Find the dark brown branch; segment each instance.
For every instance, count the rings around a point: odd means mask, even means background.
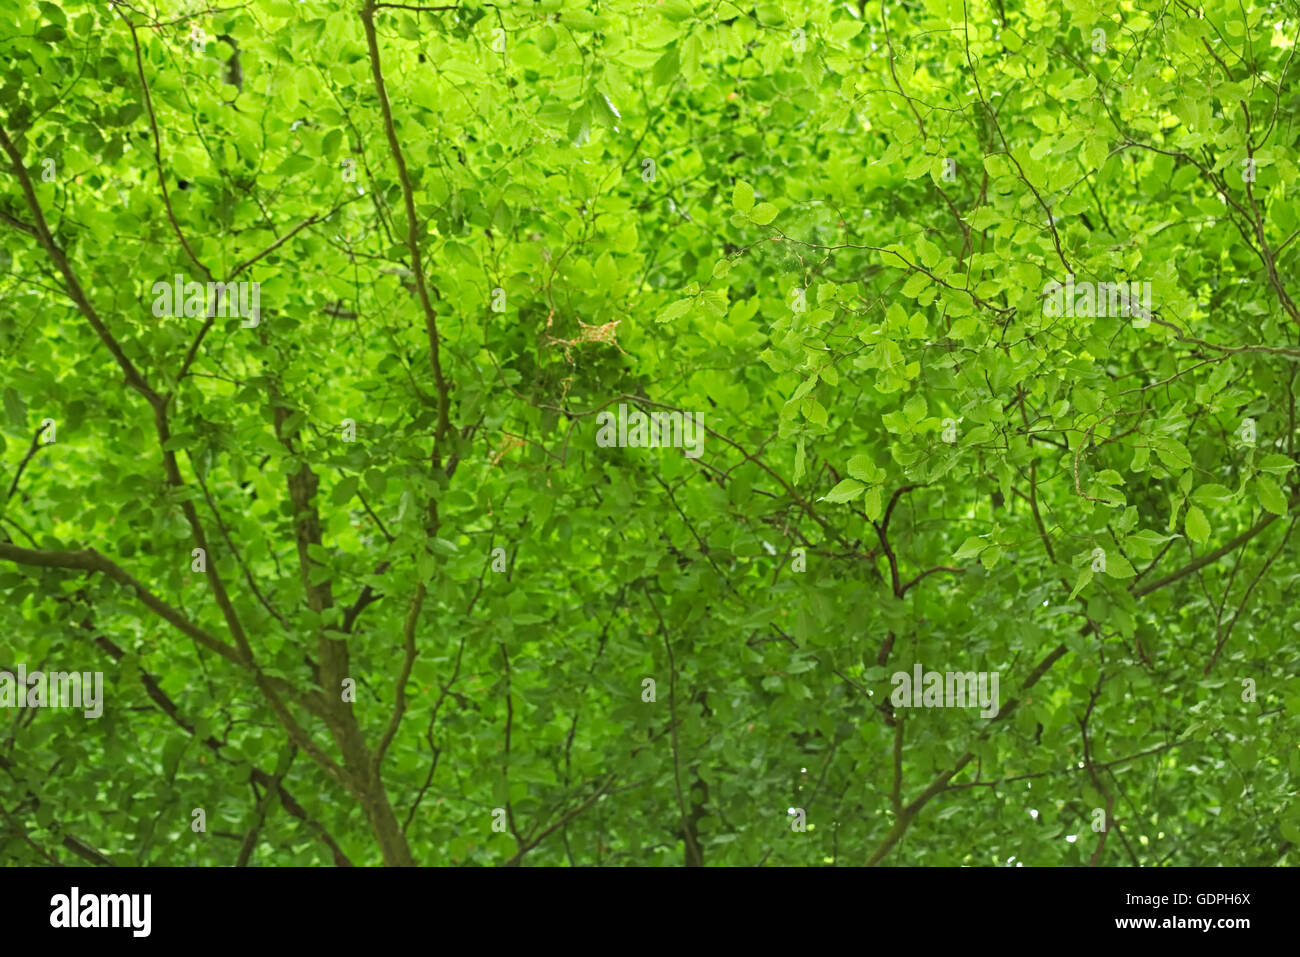
[[[1246,542],[1252,539],[1280,517],[1271,513],[1254,526],[1218,548],[1203,555],[1164,577],[1132,591],[1134,597],[1139,598],[1177,581],[1228,554]],[[1288,512],[1300,504],[1300,494],[1291,498],[1288,503]]]
[[[19,464],[13,480],[6,497],[6,502],[11,499],[16,492],[22,475],[28,464],[39,450],[49,445],[50,443],[40,443],[39,439],[45,428],[42,424],[37,430],[33,436],[31,444],[26,454]]]
[[[316,821],[310,818],[293,796],[281,783],[256,766],[251,766],[251,779],[262,786],[274,789],[279,797],[283,808],[293,817],[304,822],[316,832],[318,838],[330,848],[336,866],[354,866],[325,828]],[[155,676],[141,668],[139,672],[141,682],[151,700],[178,726],[191,735],[195,734],[195,725],[184,717],[175,703],[166,693]],[[117,662],[125,656],[125,651],[105,636],[95,637],[95,643]],[[202,743],[218,756],[225,759],[221,752],[224,743],[209,735]]]
[[[911,588],[928,576],[935,573],[942,572],[947,572],[955,574],[963,574],[966,569],[948,566],[936,566],[923,572],[902,586],[902,593],[905,594]]]
[[[373,20],[375,7],[373,0],[369,0],[360,13],[366,35],[373,80],[380,103],[386,136],[397,170],[402,189],[407,221],[407,236],[405,241],[411,257],[411,267],[420,305],[424,315],[431,367],[438,394],[438,421],[431,458],[435,469],[441,467],[441,447],[449,428],[450,387],[442,368],[440,353],[440,338],[436,314],[428,293],[420,245],[420,225],[415,205],[414,192],[394,123],[392,110],[381,68],[378,42]]]
[[[144,72],[142,54],[135,24],[123,13],[118,9],[118,14],[131,30],[138,75],[151,127],[156,170],[168,219],[181,245],[190,259],[209,282],[214,278],[209,269],[199,260],[180,229],[170,198],[162,161],[160,134],[149,88]]]
[[[189,620],[183,613],[155,596],[141,583],[119,566],[93,549],[70,552],[29,549],[6,543],[0,543],[0,559],[30,566],[67,569],[101,573],[132,590],[143,604],[201,645],[237,665],[250,668],[251,664],[240,652]]]
[[[402,666],[396,682],[394,709],[387,727],[374,753],[371,775],[375,780],[379,780],[382,763],[387,750],[399,728],[406,709],[406,685],[409,680],[416,656],[415,632],[426,594],[425,583],[419,582],[403,628],[404,642],[404,656]]]

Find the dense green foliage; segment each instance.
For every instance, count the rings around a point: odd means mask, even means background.
[[[166,864],[1286,864],[1300,835],[1295,521],[1297,184],[1294,3],[907,0],[887,3],[559,0],[438,7],[262,0],[206,11],[197,4],[0,0],[0,669],[103,671],[103,716],[68,708],[0,708],[0,861]],[[703,453],[598,444],[598,413],[619,408],[702,415]],[[928,670],[1000,674],[1000,709],[895,707],[892,674]],[[158,315],[156,283],[257,282],[261,314]],[[1149,283],[1149,316],[1058,302],[1066,283]]]

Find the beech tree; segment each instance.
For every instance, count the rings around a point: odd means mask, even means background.
[[[136,865],[1160,865],[1293,863],[1300,835],[1297,648],[1296,306],[1296,7],[1245,2],[667,0],[403,3],[0,0],[0,696],[0,858],[10,863]],[[102,714],[66,702],[72,673],[102,676]]]

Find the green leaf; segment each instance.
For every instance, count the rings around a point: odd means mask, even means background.
[[[1288,510],[1288,503],[1285,495],[1277,484],[1270,478],[1260,474],[1255,480],[1258,499],[1262,507],[1276,515],[1285,515]]]
[[[732,200],[733,206],[741,213],[748,214],[754,207],[754,190],[749,184],[743,181],[737,181],[733,189]]]
[[[927,405],[924,397],[918,394],[910,398],[904,406],[904,412],[909,423],[914,426],[920,422],[925,416],[927,411]]]
[[[336,485],[332,494],[331,499],[334,505],[339,506],[351,500],[358,488],[359,484],[359,476],[347,476]]]
[[[435,537],[429,540],[429,545],[434,554],[444,557],[451,557],[459,554],[459,549],[455,543],[447,539],[439,537]]]
[[[814,373],[803,380],[792,395],[789,401],[793,402],[800,399],[809,394],[816,385],[818,381],[818,375]]]
[[[1105,571],[1108,576],[1120,579],[1132,578],[1136,575],[1136,571],[1128,560],[1119,551],[1112,551],[1108,549],[1106,555]]]
[[[836,503],[848,502],[861,493],[864,488],[864,483],[855,479],[849,478],[841,481],[829,492],[823,497],[825,501]]]
[[[692,5],[686,0],[665,0],[664,4],[659,8],[659,12],[670,22],[679,22],[693,16],[694,11]]]
[[[1074,587],[1069,595],[1069,599],[1072,600],[1093,580],[1094,573],[1090,565],[1085,565],[1079,574]]]
[[[607,94],[602,91],[594,90],[591,99],[592,115],[607,126],[614,127],[621,118],[621,113]]]
[[[878,521],[882,515],[881,487],[877,485],[867,487],[863,497],[863,510],[870,521]]]
[[[938,246],[924,237],[919,237],[916,241],[916,247],[921,263],[926,267],[932,269],[939,261],[942,255],[941,251]]]
[[[876,466],[869,455],[859,454],[850,458],[847,464],[847,470],[850,476],[867,483],[879,482],[884,477],[884,472]]]
[[[1175,471],[1181,471],[1190,467],[1192,463],[1190,454],[1185,446],[1177,440],[1165,437],[1151,439],[1159,458],[1167,467]]]
[[[1287,456],[1276,453],[1271,453],[1262,457],[1256,466],[1259,470],[1273,474],[1284,475],[1295,467],[1295,462]]]
[[[978,554],[984,549],[989,546],[990,543],[978,537],[969,537],[962,544],[953,556],[955,561],[961,562]]]
[[[759,225],[767,225],[775,218],[778,212],[777,208],[773,204],[766,202],[762,202],[753,207],[750,217],[753,222]]]
[[[600,25],[601,21],[596,15],[588,11],[580,9],[568,9],[561,14],[560,21],[563,25],[575,31],[584,32],[590,32],[596,30]]]
[[[928,276],[923,273],[917,272],[911,275],[902,288],[902,295],[912,298],[916,298],[922,290],[928,288],[930,284],[930,280]]]
[[[908,180],[919,178],[929,172],[935,164],[935,158],[926,154],[918,154],[910,160],[906,169],[905,176]]]
[[[656,321],[659,323],[667,323],[679,318],[686,313],[694,302],[694,297],[690,297],[676,300],[662,311]]]
[[[676,43],[668,48],[661,57],[656,61],[651,70],[651,79],[656,87],[666,86],[678,78],[680,71],[680,55]]]
[[[16,428],[21,430],[26,428],[26,404],[16,390],[11,387],[6,387],[3,392],[3,402],[6,414],[11,424]]]
[[[1224,486],[1218,484],[1210,483],[1199,486],[1191,496],[1194,501],[1203,506],[1210,507],[1216,507],[1228,504],[1234,500],[1234,493]]]
[[[1193,506],[1188,509],[1185,521],[1185,532],[1190,539],[1198,544],[1204,544],[1208,539],[1211,533],[1211,527],[1202,510],[1198,506]]]
[[[307,155],[299,153],[289,155],[278,165],[273,174],[277,176],[292,176],[312,168],[317,163],[315,159]]]

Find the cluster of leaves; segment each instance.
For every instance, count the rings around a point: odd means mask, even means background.
[[[0,709],[0,859],[28,863],[749,864],[1286,863],[1300,837],[1296,583],[1295,379],[1300,319],[1288,285],[1297,248],[1296,10],[1274,3],[915,0],[836,5],[799,0],[569,0],[436,6],[260,0],[229,7],[0,0],[0,669],[103,671],[106,703],[97,721],[69,709]],[[895,708],[890,675],[914,667],[1001,675],[1001,710]],[[617,406],[702,415],[705,452],[597,446],[596,414]],[[259,283],[261,316],[156,317],[152,284],[184,280]],[[1044,309],[1049,284],[1149,282],[1150,320]]]

